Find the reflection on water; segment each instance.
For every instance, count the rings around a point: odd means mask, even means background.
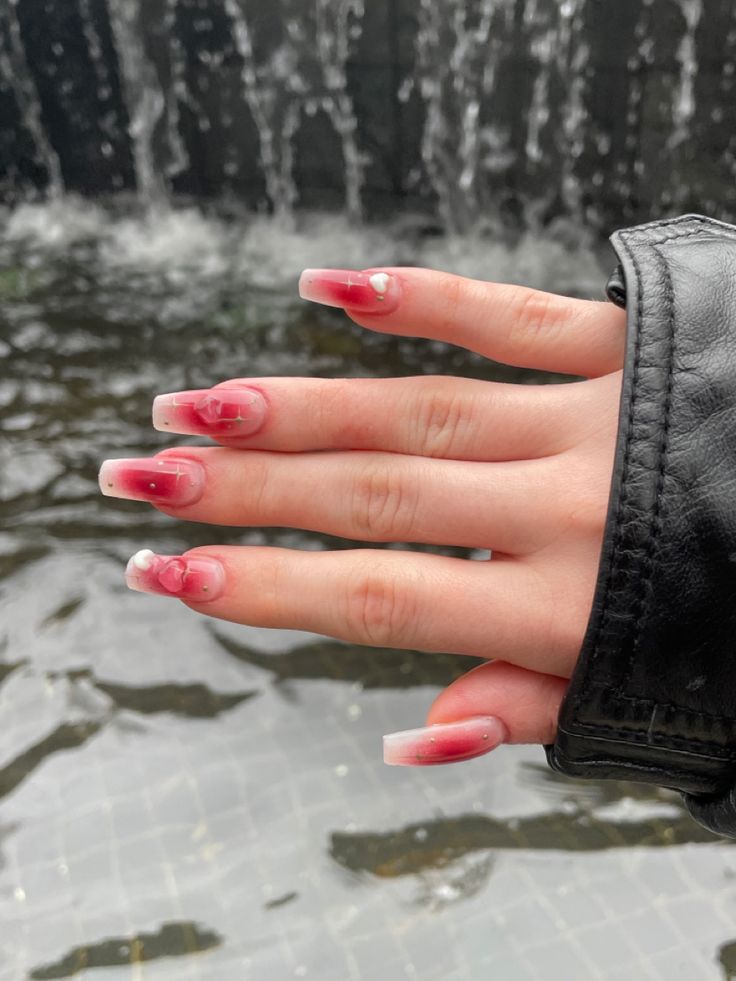
[[[445,686],[482,662],[471,657],[369,648],[351,647],[341,643],[322,640],[299,646],[291,650],[276,654],[265,654],[213,629],[212,636],[225,651],[242,662],[256,666],[271,674],[277,684],[297,680],[328,678],[334,681],[351,682],[362,689],[383,688],[406,688],[420,685]]]
[[[719,951],[719,960],[724,970],[723,981],[734,981],[736,978],[736,941],[728,944],[724,944]]]
[[[683,807],[681,815],[664,819],[617,821],[603,820],[581,809],[568,813],[549,812],[538,816],[497,820],[485,816],[464,815],[451,819],[440,819],[406,827],[394,832],[370,833],[334,833],[331,837],[330,854],[335,861],[353,871],[368,871],[383,878],[412,874],[430,868],[442,867],[471,852],[487,849],[560,849],[572,851],[588,851],[636,846],[666,846],[694,842],[721,843],[717,837],[692,823]]]
[[[47,736],[25,750],[0,769],[0,799],[10,794],[43,762],[50,756],[56,753],[72,750],[81,747],[99,731],[102,726],[101,722],[87,722],[83,723],[63,723]]]
[[[97,944],[74,949],[59,962],[32,970],[29,977],[35,981],[47,981],[72,977],[89,969],[139,964],[165,957],[185,956],[213,949],[221,944],[223,939],[215,932],[201,927],[194,923],[168,923],[155,933],[144,933],[137,936],[109,939]]]
[[[670,953],[701,979],[718,978],[728,938],[715,911],[733,897],[734,852],[687,818],[677,795],[644,785],[567,781],[547,769],[540,747],[509,747],[461,766],[409,770],[382,766],[380,734],[420,724],[436,692],[478,662],[474,659],[357,647],[293,631],[271,631],[210,622],[165,599],[132,594],[123,586],[123,563],[140,546],[170,552],[210,542],[318,550],[364,545],[288,528],[218,528],[175,522],[143,505],[100,498],[95,475],[103,457],[153,453],[168,441],[150,428],[150,400],[159,392],[202,387],[235,375],[379,376],[446,373],[529,383],[540,376],[492,364],[444,344],[370,334],[335,312],[294,302],[296,278],[302,266],[415,262],[481,276],[599,296],[606,272],[583,245],[576,253],[558,240],[456,243],[394,229],[354,230],[316,215],[305,229],[282,232],[265,222],[227,226],[191,212],[154,218],[115,217],[63,202],[10,215],[0,246],[0,867],[0,981],[62,977],[114,968],[119,978],[268,979],[473,981],[478,977],[578,980],[626,977],[669,977]],[[686,927],[695,916],[700,924],[697,950]],[[426,548],[477,560],[477,552]],[[606,942],[616,951],[601,961]]]
[[[179,685],[175,683],[140,687],[109,683],[96,679],[89,670],[68,673],[67,677],[74,681],[82,681],[109,697],[116,708],[129,710],[145,715],[169,712],[189,718],[213,718],[258,695],[257,691],[222,693],[213,692],[204,684]]]

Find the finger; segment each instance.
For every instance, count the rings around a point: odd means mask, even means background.
[[[170,393],[154,399],[153,424],[160,431],[210,437],[231,446],[292,452],[331,449],[366,449],[424,456],[484,461],[530,459],[558,453],[571,446],[590,422],[591,390],[584,384],[563,385],[514,385],[443,376],[380,379],[260,378],[229,380],[211,389]]]
[[[445,724],[472,717],[491,716],[502,720],[508,732],[508,742],[548,744],[554,742],[561,703],[568,685],[568,679],[523,668],[498,659],[498,661],[480,665],[459,678],[439,694],[428,712],[426,725]]]
[[[230,449],[189,447],[166,451],[153,458],[107,460],[100,470],[100,486],[105,495],[147,501],[173,517],[219,525],[300,528],[358,541],[416,543],[490,549],[517,556],[537,551],[561,533],[558,524],[550,514],[549,501],[564,476],[564,467],[557,459],[488,464],[361,451],[284,454]]]
[[[384,736],[384,761],[390,765],[417,766],[466,761],[490,752],[503,743],[523,743],[548,744],[554,741],[560,707],[567,685],[567,680],[528,670],[500,661],[480,666],[460,678],[439,695],[433,704],[424,727],[405,730]]]
[[[509,561],[480,562],[442,556],[373,549],[315,552],[256,546],[242,547],[209,547],[192,550],[183,556],[159,556],[145,549],[132,558],[127,571],[128,586],[136,590],[178,597],[198,612],[228,621],[262,627],[304,630],[368,646],[463,654],[486,659],[500,657],[529,668],[563,674],[573,649],[578,651],[585,624],[577,624],[556,597],[520,563]]]
[[[531,368],[594,377],[619,369],[623,363],[625,335],[625,313],[613,304],[572,299],[523,287],[478,281],[428,269],[391,267],[358,272],[342,270],[305,269],[299,284],[301,297],[341,307],[360,325],[380,332],[437,339],[466,348],[493,360]]]

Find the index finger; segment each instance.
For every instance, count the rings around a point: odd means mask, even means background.
[[[473,351],[490,359],[519,366],[594,378],[617,370],[623,366],[625,337],[625,312],[610,303],[569,298],[524,287],[480,281],[428,269],[405,267],[387,267],[360,271],[309,268],[302,273],[298,287],[303,298],[343,308],[355,322],[374,331],[441,340]]]

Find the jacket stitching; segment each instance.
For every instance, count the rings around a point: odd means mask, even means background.
[[[670,242],[678,242],[696,236],[703,235],[703,228],[698,228],[687,232],[670,234],[658,239],[650,240],[645,232],[638,235],[632,233],[631,237],[635,239],[637,244],[655,247]],[[731,232],[721,229],[714,229],[720,237],[733,241],[736,240],[736,232]]]
[[[663,266],[665,277],[665,294],[668,312],[668,331],[669,347],[668,366],[662,435],[658,452],[658,470],[655,494],[655,506],[650,525],[643,565],[645,572],[640,589],[637,591],[633,617],[637,624],[632,646],[618,690],[622,694],[624,688],[629,686],[636,656],[639,652],[642,633],[642,624],[650,609],[652,594],[651,583],[656,562],[658,541],[662,530],[663,501],[670,442],[672,393],[673,389],[675,355],[676,351],[674,287],[671,274],[663,255],[657,247],[653,249]]]
[[[668,745],[675,745],[682,749],[690,749],[696,751],[705,749],[717,754],[719,759],[736,759],[736,752],[730,751],[722,744],[680,736],[654,732],[649,735],[638,729],[617,727],[579,722],[575,720],[575,728],[587,729],[603,734],[626,737],[637,734],[646,741],[629,741],[629,745],[635,745],[646,748],[659,742]],[[614,764],[618,761],[608,761]]]
[[[695,721],[708,720],[731,723],[732,727],[736,727],[736,718],[732,715],[719,715],[693,709],[676,703],[664,702],[658,702],[648,698],[637,696],[621,694],[620,700],[637,703],[650,709],[655,708],[675,711]],[[604,687],[601,683],[591,682],[591,687]],[[606,692],[610,687],[607,683],[605,688]],[[616,698],[619,699],[619,693],[615,692]]]
[[[619,497],[614,523],[614,542],[608,566],[606,584],[600,613],[591,645],[589,663],[586,674],[590,675],[590,670],[598,658],[601,636],[609,618],[609,604],[614,583],[618,581],[623,565],[620,548],[623,532],[623,511],[628,499],[628,481],[630,462],[634,415],[639,389],[639,377],[642,333],[641,329],[642,307],[641,271],[637,258],[623,237],[622,244],[627,254],[633,263],[637,274],[637,311],[636,328],[637,332],[634,357],[633,376],[625,442],[624,460]],[[583,700],[589,696],[592,687],[591,680],[584,678],[575,700],[575,712],[579,713]]]

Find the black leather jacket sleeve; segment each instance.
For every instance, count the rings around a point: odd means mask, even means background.
[[[545,748],[551,767],[571,776],[628,779],[654,783],[681,791],[692,816],[711,830],[736,838],[736,356],[736,227],[694,214],[619,231],[611,238],[621,264],[608,287],[611,299],[627,307],[627,339],[614,470],[595,595],[583,647],[561,709],[555,743]]]

